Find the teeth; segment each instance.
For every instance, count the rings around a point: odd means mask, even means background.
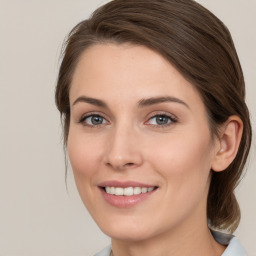
[[[118,195],[124,195],[124,189],[122,188],[115,188],[115,193],[113,194]]]
[[[110,189],[110,194],[115,194],[115,189],[116,188],[112,187]]]
[[[142,187],[129,187],[125,188],[117,187],[105,187],[105,189],[106,193],[115,195],[119,196],[123,196],[121,195],[127,196],[138,195],[138,194],[150,192],[154,190],[154,187],[148,187],[150,188]]]
[[[130,196],[133,195],[133,188],[131,187],[127,187],[129,188],[125,188],[123,189],[124,193],[122,193],[126,196]],[[117,187],[116,189],[118,189]]]
[[[111,188],[109,187],[105,187],[105,191],[109,194],[111,194]]]
[[[135,187],[133,190],[133,194],[136,195],[141,194],[142,190],[140,187]]]
[[[148,189],[145,187],[144,186],[141,190],[141,193],[145,193],[148,192]]]
[[[154,187],[151,187],[146,190],[149,192],[153,191]]]

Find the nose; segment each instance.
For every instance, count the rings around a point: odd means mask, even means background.
[[[133,168],[137,167],[142,165],[143,161],[142,152],[139,145],[139,134],[133,128],[129,127],[120,126],[112,130],[108,137],[105,152],[105,158],[104,160],[106,165],[116,170],[121,170]]]

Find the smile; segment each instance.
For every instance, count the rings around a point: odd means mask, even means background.
[[[148,187],[150,188],[144,187],[128,187],[124,188],[120,187],[112,187],[108,186],[106,187],[105,188],[105,192],[108,194],[110,194],[118,196],[131,196],[135,195],[144,194],[152,191],[156,188],[154,187]]]
[[[104,198],[105,202],[106,202],[111,205],[118,208],[129,208],[141,203],[149,198],[153,197],[153,194],[160,188],[157,186],[155,186],[151,184],[142,183],[134,181],[119,181],[114,180],[110,181],[106,181],[99,184],[98,183],[98,188],[100,189],[102,197]]]

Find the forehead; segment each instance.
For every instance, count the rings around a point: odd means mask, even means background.
[[[111,101],[139,100],[143,98],[158,96],[169,96],[181,98],[185,101],[189,101],[193,100],[203,104],[199,94],[195,88],[165,59],[158,53],[146,47],[127,44],[112,44],[100,44],[94,45],[83,52],[78,63],[74,73],[70,91],[70,102],[74,101],[76,97],[78,97],[84,94],[89,97],[95,97],[96,94],[98,98],[108,99]]]

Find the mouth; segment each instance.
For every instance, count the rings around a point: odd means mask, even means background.
[[[103,197],[107,203],[115,207],[120,208],[128,208],[138,204],[144,201],[148,198],[149,198],[158,190],[158,186],[155,186],[143,184],[135,182],[120,182],[113,181],[109,182],[105,182],[101,184],[100,184],[99,188]]]
[[[130,196],[142,194],[148,193],[158,188],[156,187],[124,187],[126,188],[120,187],[107,186],[102,188],[108,194],[114,195],[117,196]]]

